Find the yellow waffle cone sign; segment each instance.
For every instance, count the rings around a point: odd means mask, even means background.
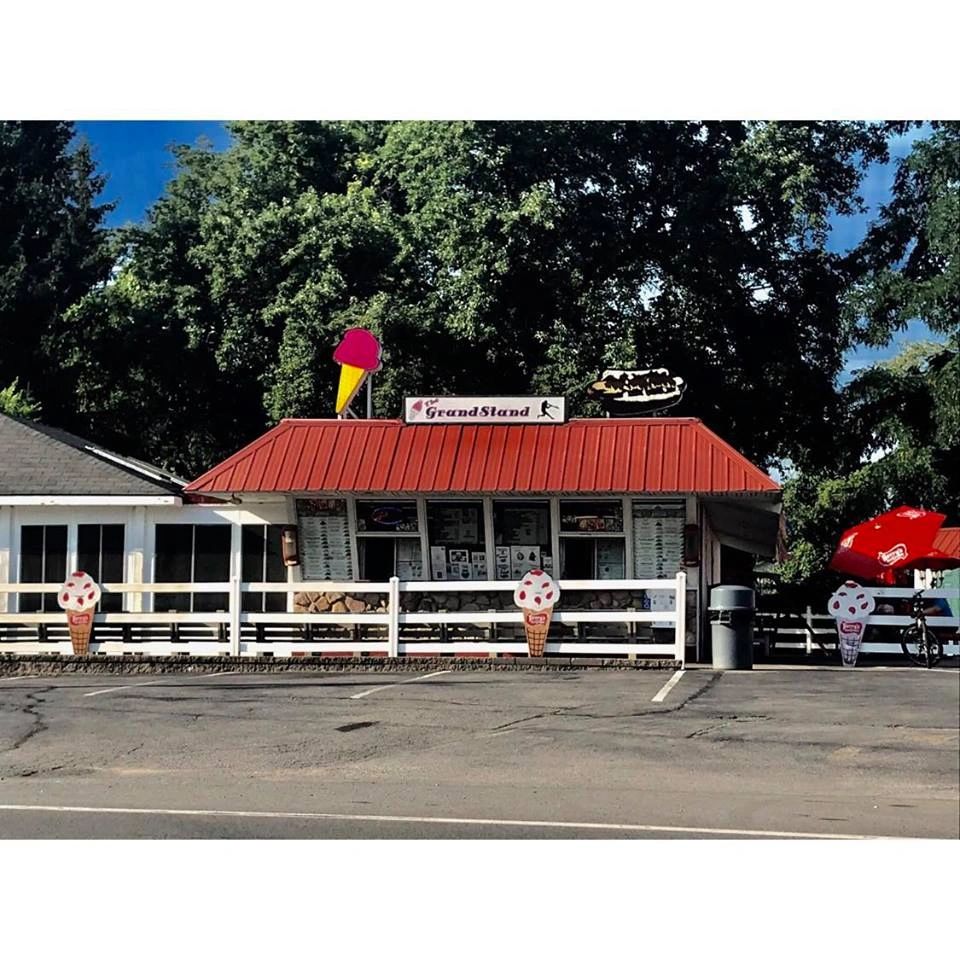
[[[348,407],[369,373],[380,369],[380,343],[371,332],[361,328],[351,328],[345,332],[342,340],[334,352],[333,358],[341,367],[335,410],[338,415],[342,414]]]
[[[361,368],[344,363],[341,367],[335,410],[338,415],[347,408],[366,378],[368,371]]]

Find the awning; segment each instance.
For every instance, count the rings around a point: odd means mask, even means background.
[[[726,502],[707,502],[705,506],[708,521],[714,534],[721,544],[765,558],[774,559],[777,555],[778,536],[780,532],[781,516],[779,508],[771,509],[758,505],[752,508],[743,504]]]

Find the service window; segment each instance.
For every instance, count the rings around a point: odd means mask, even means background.
[[[359,572],[361,581],[384,582],[394,575],[403,580],[424,580],[424,572],[416,500],[397,500],[375,501],[359,500],[356,504]]]
[[[369,533],[416,533],[419,528],[416,501],[365,501],[361,500],[356,503],[358,532]]]
[[[588,533],[607,532],[620,533],[624,532],[623,517],[623,504],[621,500],[600,501],[576,500],[561,500],[560,505],[560,533]]]
[[[493,505],[495,550],[495,580],[519,579],[530,569],[541,569],[550,574],[554,573],[549,501],[518,501],[495,501]]]
[[[561,500],[560,505],[560,575],[562,579],[623,579],[625,575],[625,540],[622,500],[591,501],[587,500]]]
[[[225,582],[230,579],[231,529],[230,524],[158,524],[155,529],[155,583],[176,583]],[[228,607],[228,593],[188,593],[166,594],[156,593],[154,599],[154,610],[161,612],[209,612],[226,611]]]
[[[489,580],[486,557],[483,506],[481,501],[465,502],[427,501],[428,532],[430,548],[430,573],[433,580]]]
[[[65,581],[67,573],[67,525],[24,525],[20,532],[20,583],[54,583],[58,586]],[[60,610],[55,592],[46,594],[18,594],[18,609],[22,612],[56,612]]]

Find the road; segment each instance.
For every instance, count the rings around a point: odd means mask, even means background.
[[[954,837],[960,832],[959,674],[957,670],[859,669],[760,669],[732,674],[689,669],[664,692],[670,674],[657,671],[603,672],[455,672],[430,674],[251,674],[0,678],[0,838],[258,837],[263,838],[748,838],[822,836]]]

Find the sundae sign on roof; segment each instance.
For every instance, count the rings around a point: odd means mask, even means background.
[[[408,424],[473,424],[534,423],[540,424],[561,423],[565,421],[565,397],[437,397],[406,397],[405,408],[405,419]]]

